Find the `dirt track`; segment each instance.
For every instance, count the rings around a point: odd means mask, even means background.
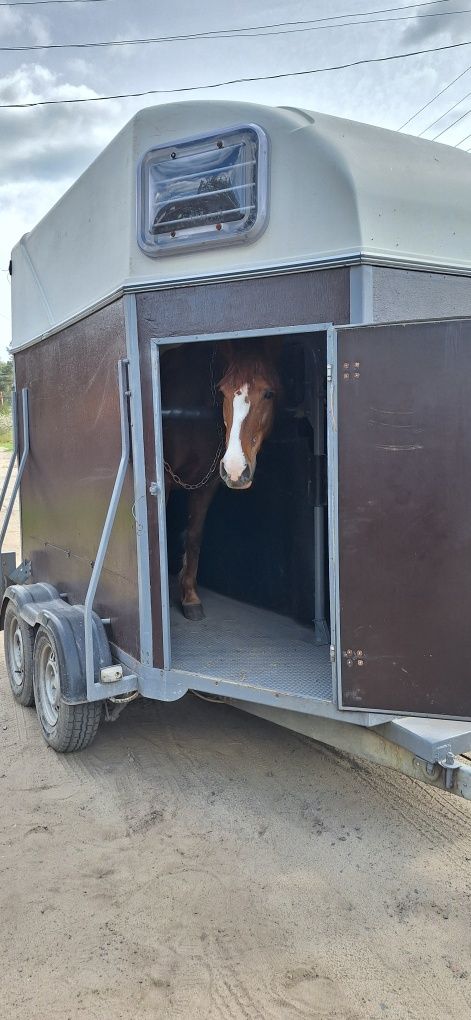
[[[2,655],[0,681],[0,889],[0,1020],[119,1020],[163,1019],[203,1020],[281,1020],[302,1017],[343,1020],[469,1020],[471,1013],[471,806],[379,768],[367,767],[223,705],[207,704],[191,696],[173,705],[135,703],[113,725],[102,726],[93,747],[78,755],[60,756],[45,748],[33,710],[17,708],[9,692]]]

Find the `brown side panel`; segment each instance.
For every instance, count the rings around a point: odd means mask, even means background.
[[[471,712],[471,325],[469,321],[357,329],[339,334],[338,423],[339,459],[340,624],[343,706],[355,708],[469,718]]]
[[[349,323],[349,269],[339,269],[298,273],[201,285],[147,293],[138,296],[138,312],[140,342],[153,337],[200,334],[249,329],[269,329],[275,327],[327,322]]]
[[[137,294],[137,305],[146,471],[154,658],[154,665],[162,666],[162,638],[159,545],[156,499],[149,494],[149,485],[155,478],[155,457],[150,340],[158,337],[214,333],[238,330],[266,329],[267,333],[274,327],[326,322],[349,322],[349,269],[314,271],[263,278],[198,285]]]
[[[16,388],[29,387],[31,449],[21,487],[23,556],[32,561],[33,581],[48,581],[67,594],[72,603],[83,603],[102,530],[121,454],[121,445],[117,363],[126,353],[123,309],[120,301],[15,356]],[[125,482],[94,607],[102,617],[112,617],[111,638],[122,649],[139,659],[138,596],[135,521],[131,512],[134,500],[132,470],[130,466]]]

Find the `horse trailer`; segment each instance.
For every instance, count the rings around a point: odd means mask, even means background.
[[[112,720],[136,696],[172,702],[190,691],[228,700],[240,708],[459,794],[471,797],[471,631],[467,614],[471,601],[471,267],[470,156],[454,148],[310,111],[234,102],[204,101],[150,107],[138,113],[12,253],[15,446],[0,499],[6,503],[0,537],[5,653],[13,696],[23,705],[35,705],[45,739],[58,751],[76,751],[90,742],[103,715]],[[17,492],[21,503],[22,562],[2,547]],[[182,578],[193,570],[193,594],[177,589],[189,512]],[[196,447],[204,433],[206,455],[195,481]],[[202,597],[195,593],[197,558]],[[209,487],[203,514],[195,510]]]

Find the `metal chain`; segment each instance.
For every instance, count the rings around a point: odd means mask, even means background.
[[[198,482],[193,484],[184,482],[172,469],[168,462],[164,461],[164,467],[167,472],[175,483],[179,485],[186,490],[196,490],[203,487],[215,472],[217,463],[220,459],[223,449],[223,444],[220,443],[217,451],[211,466],[203,479]]]
[[[164,460],[164,467],[167,472],[175,483],[187,491],[193,491],[202,488],[210,479],[214,473],[224,448],[224,438],[220,422],[218,422],[218,429],[220,437],[220,441],[214,458],[209,469],[201,480],[197,483],[186,483],[176,473],[168,462]],[[211,390],[213,401],[213,406],[217,407],[217,391],[214,376],[215,349],[213,345],[210,361],[210,378]]]

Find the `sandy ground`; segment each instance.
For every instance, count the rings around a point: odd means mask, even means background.
[[[102,726],[90,750],[63,757],[48,749],[40,736],[34,709],[20,709],[10,695],[2,654],[0,670],[0,1017],[4,1020],[39,1020],[183,1018],[190,1020],[270,1020],[310,1017],[335,1020],[470,1020],[471,1005],[471,805],[376,767],[369,767],[226,706],[205,703],[192,696],[172,705],[141,702],[129,707],[116,723]],[[18,541],[18,523],[14,520],[8,550]]]

